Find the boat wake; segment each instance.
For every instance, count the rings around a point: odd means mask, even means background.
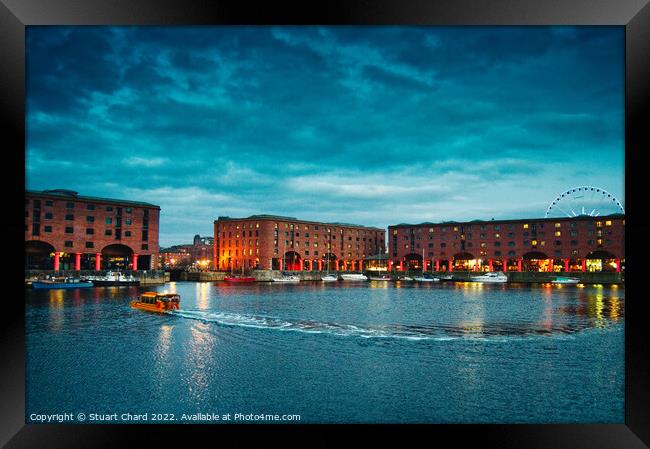
[[[349,337],[374,338],[387,338],[413,340],[431,340],[440,341],[462,339],[475,339],[487,341],[505,341],[503,337],[525,337],[554,334],[565,335],[575,333],[589,326],[572,327],[542,328],[534,326],[518,326],[498,324],[485,325],[480,329],[441,324],[437,325],[400,325],[392,324],[372,326],[358,326],[350,324],[330,323],[307,320],[293,320],[257,315],[244,315],[232,313],[199,311],[195,310],[175,310],[166,313],[174,316],[227,326],[231,326],[299,332],[315,334],[326,334]]]

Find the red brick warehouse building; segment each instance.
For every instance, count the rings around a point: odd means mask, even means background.
[[[620,271],[625,257],[625,217],[622,213],[606,216],[581,216],[561,218],[503,220],[407,224],[389,226],[389,269],[422,269],[423,262],[427,271],[451,271],[455,270],[494,271]]]
[[[76,270],[126,269],[150,270],[157,267],[160,206],[142,202],[83,196],[74,191],[58,189],[39,191],[25,191],[25,269]]]
[[[270,215],[255,215],[245,218],[219,217],[214,223],[214,241],[213,266],[219,270],[257,269],[314,270],[328,270],[354,271],[362,269],[364,258],[385,252],[385,230],[377,228],[343,223],[328,223],[300,220],[296,218]]]

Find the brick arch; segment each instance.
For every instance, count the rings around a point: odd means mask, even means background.
[[[101,249],[101,254],[105,256],[116,256],[114,255],[123,256],[129,256],[134,253],[133,249],[126,245],[122,244],[110,244]]]
[[[49,254],[58,251],[54,245],[48,242],[41,240],[26,240],[25,243],[25,252],[28,254],[38,254],[45,253]]]

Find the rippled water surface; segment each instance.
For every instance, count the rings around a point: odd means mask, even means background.
[[[209,413],[300,414],[301,422],[516,423],[624,423],[624,288],[615,286],[487,285],[473,283],[406,285],[381,282],[359,282],[235,285],[181,282],[146,289],[180,293],[182,310],[169,314],[153,314],[129,308],[129,301],[145,288],[109,287],[76,290],[26,291],[27,387],[27,420],[32,413]]]

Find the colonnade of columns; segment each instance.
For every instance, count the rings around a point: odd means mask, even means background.
[[[305,270],[313,271],[316,269],[319,271],[324,271],[327,266],[327,262],[322,259],[298,259],[294,264],[294,260],[279,258],[279,265],[282,270],[293,271],[301,271]],[[363,259],[339,260],[337,259],[329,261],[333,266],[334,271],[361,271],[363,268]],[[297,269],[292,267],[297,264]],[[285,268],[285,261],[288,264]]]
[[[520,258],[516,260],[516,269],[509,268],[508,263],[502,260],[489,258],[487,261],[487,271],[495,271],[495,261],[501,265],[501,272],[513,271],[522,272],[524,259]],[[553,272],[556,264],[554,260],[562,260],[562,264],[565,272],[571,271],[570,266],[570,259],[546,259],[546,271]],[[424,259],[423,264],[425,271],[441,271],[441,259],[428,260]],[[470,269],[473,271],[482,271],[481,266],[485,267],[485,261],[477,259]],[[443,260],[446,264],[446,271],[454,271],[454,259]],[[397,264],[398,271],[406,271],[405,260],[400,260]],[[615,261],[615,271],[620,272],[622,266],[618,257]],[[585,272],[587,271],[586,259],[582,259],[580,271]],[[388,271],[392,271],[395,264],[394,260],[388,260]]]
[[[81,271],[81,259],[82,253],[75,253],[74,264],[74,271]],[[60,257],[61,253],[55,251],[54,256],[54,262],[53,267],[54,271],[60,271]],[[133,253],[131,256],[131,262],[129,266],[133,271],[137,270],[138,258],[139,254]],[[100,272],[101,268],[101,263],[102,253],[95,253],[95,270]]]

